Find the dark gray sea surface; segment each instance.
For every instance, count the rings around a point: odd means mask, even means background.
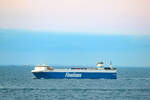
[[[0,66],[0,100],[150,100],[150,67],[145,68],[143,67],[135,68],[137,67],[119,67],[118,70],[118,79],[87,79],[33,79],[34,76],[32,75],[31,70],[34,68],[30,66]]]

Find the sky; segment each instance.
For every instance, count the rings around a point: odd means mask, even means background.
[[[0,0],[0,64],[36,64],[43,63],[65,65],[92,65],[96,63],[98,59],[102,60],[106,60],[107,63],[110,59],[115,65],[122,66],[150,66],[150,5],[149,7],[150,1],[148,0]]]

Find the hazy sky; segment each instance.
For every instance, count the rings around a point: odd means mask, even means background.
[[[149,25],[150,27],[150,0],[0,0],[0,28],[24,29],[41,30],[46,30],[64,32],[97,32],[100,34],[104,33],[107,34],[113,34],[111,33],[120,34],[149,34],[150,32]]]
[[[150,5],[150,0],[0,0],[0,64],[37,64],[45,62],[49,64],[63,64],[86,65],[95,64],[98,58],[100,58],[108,61],[111,60],[118,66],[150,66]]]

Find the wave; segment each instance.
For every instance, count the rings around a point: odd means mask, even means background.
[[[133,80],[133,79],[135,80],[139,79],[137,80],[150,80],[150,78],[119,78],[117,79],[122,79]]]
[[[89,89],[81,88],[67,88],[69,89],[65,88],[66,89],[62,88],[37,88],[29,87],[31,88],[26,87],[20,88],[21,87],[13,88],[9,87],[11,88],[0,88],[0,92],[2,90],[49,90],[53,91],[51,90],[56,91],[64,91],[68,90],[77,91],[92,91],[90,90],[99,91],[150,91],[150,88],[110,88],[112,89],[107,88],[103,88],[95,89],[91,88],[93,89],[87,88]]]

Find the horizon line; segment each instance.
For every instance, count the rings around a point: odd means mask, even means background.
[[[85,66],[90,67],[91,66],[92,67],[96,67],[96,65],[88,64],[90,65],[85,65],[77,64],[79,65],[69,64],[48,64],[46,65],[53,66],[59,66],[60,68],[60,66],[64,67],[69,66],[67,67],[71,66],[69,67],[73,66],[78,67],[76,66],[82,67],[80,66],[85,67],[87,67]],[[0,64],[0,67],[5,66],[30,66],[28,67],[32,66],[40,65],[38,64]],[[128,65],[119,65],[116,67],[116,65],[114,65],[115,68],[125,67],[132,67],[130,68],[139,67],[150,67],[150,66],[138,66],[134,65],[136,66]],[[105,67],[105,66],[104,65],[104,67]]]

